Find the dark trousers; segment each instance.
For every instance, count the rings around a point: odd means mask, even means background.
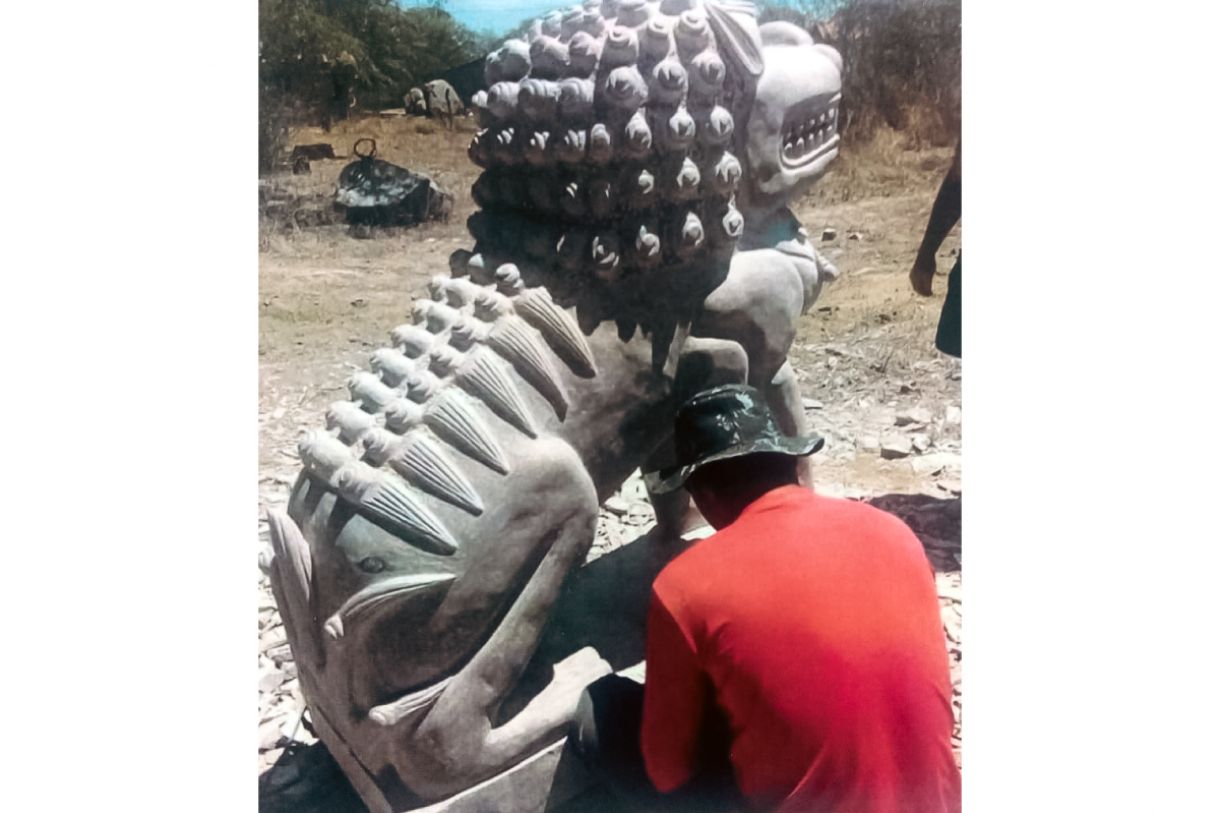
[[[961,325],[962,311],[961,288],[962,260],[960,252],[957,260],[949,275],[945,299],[943,305],[935,339],[935,347],[947,355],[961,358]]]
[[[571,729],[570,742],[595,776],[635,811],[682,811],[686,813],[727,813],[744,810],[744,804],[735,786],[728,760],[727,738],[715,733],[707,743],[710,755],[695,781],[673,793],[663,795],[655,789],[647,775],[640,746],[640,735],[643,705],[643,685],[617,675],[609,675],[589,685],[580,698]]]

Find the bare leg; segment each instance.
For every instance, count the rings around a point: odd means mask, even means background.
[[[796,375],[790,361],[786,361],[764,391],[768,404],[774,413],[781,430],[790,437],[808,434],[809,429]],[[802,484],[812,488],[812,463],[807,455],[798,459],[798,475]]]
[[[731,340],[695,337],[687,340],[681,356],[675,381],[675,389],[680,399],[685,400],[703,389],[724,384],[745,382],[749,367],[749,362],[741,345]],[[667,494],[649,493],[657,518],[658,530],[662,539],[674,539],[706,523],[695,507],[684,488]],[[675,464],[672,434],[649,457],[644,464],[644,471],[653,471]]]

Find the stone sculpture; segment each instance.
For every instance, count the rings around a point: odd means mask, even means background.
[[[464,113],[465,108],[459,95],[448,81],[441,79],[437,79],[424,83],[423,92],[426,108],[430,117],[442,119],[445,123],[447,128],[452,129],[454,116]]]
[[[798,318],[837,271],[814,251],[787,205],[789,196],[821,175],[836,155],[841,63],[836,52],[785,22],[758,25],[753,4],[730,0],[594,0],[537,22],[525,40],[510,40],[487,59],[488,92],[474,99],[482,127],[469,153],[483,171],[472,191],[481,209],[468,221],[474,250],[459,250],[391,340],[350,383],[351,398],[332,405],[324,428],[309,433],[299,446],[304,467],[285,513],[272,513],[272,581],[316,728],[372,811],[390,811],[446,797],[521,761],[560,737],[582,686],[609,668],[588,648],[556,668],[556,680],[525,704],[504,705],[532,654],[566,576],[581,564],[593,540],[598,507],[637,467],[664,460],[673,411],[683,398],[707,385],[744,380],[764,388],[789,432],[802,430],[803,412],[787,356]]]
[[[424,92],[420,87],[411,87],[403,98],[405,111],[408,115],[425,116],[428,110]]]

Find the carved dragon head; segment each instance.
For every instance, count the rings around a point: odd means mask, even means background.
[[[841,90],[842,58],[834,48],[825,44],[816,44],[809,33],[790,23],[773,21],[760,27],[764,67],[746,124],[746,159],[748,183],[743,191],[742,209],[770,211],[786,205],[789,199],[822,176],[838,153],[838,112]]]

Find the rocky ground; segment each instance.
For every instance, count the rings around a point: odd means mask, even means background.
[[[951,159],[951,149],[908,153],[891,144],[868,155],[844,157],[815,193],[797,203],[797,214],[844,274],[804,317],[793,355],[811,425],[828,439],[824,452],[814,457],[817,488],[829,494],[867,500],[904,518],[921,538],[935,569],[954,681],[955,742],[960,760],[961,706],[961,364],[934,351],[932,343],[940,300],[918,298],[905,279],[942,173]],[[347,378],[404,318],[429,277],[447,268],[446,257],[454,248],[469,245],[462,224],[471,206],[467,190],[473,175],[463,160],[463,134],[404,132],[399,147],[389,123],[373,121],[382,155],[443,179],[459,197],[453,221],[396,231],[371,240],[355,240],[338,224],[288,233],[270,226],[264,231],[260,267],[259,515],[257,521],[259,564],[269,555],[266,509],[283,505],[298,470],[295,448],[300,431],[320,425],[327,404],[343,395]],[[265,572],[251,568],[258,581],[259,774],[264,774],[293,744],[313,742],[292,658]],[[633,477],[604,507],[591,559],[642,535],[655,521],[641,482]],[[944,277],[960,245],[955,232],[940,253],[936,292],[943,294]],[[298,142],[319,141],[318,133],[302,132]],[[360,133],[357,121],[341,137]],[[336,176],[340,161],[324,170]]]

